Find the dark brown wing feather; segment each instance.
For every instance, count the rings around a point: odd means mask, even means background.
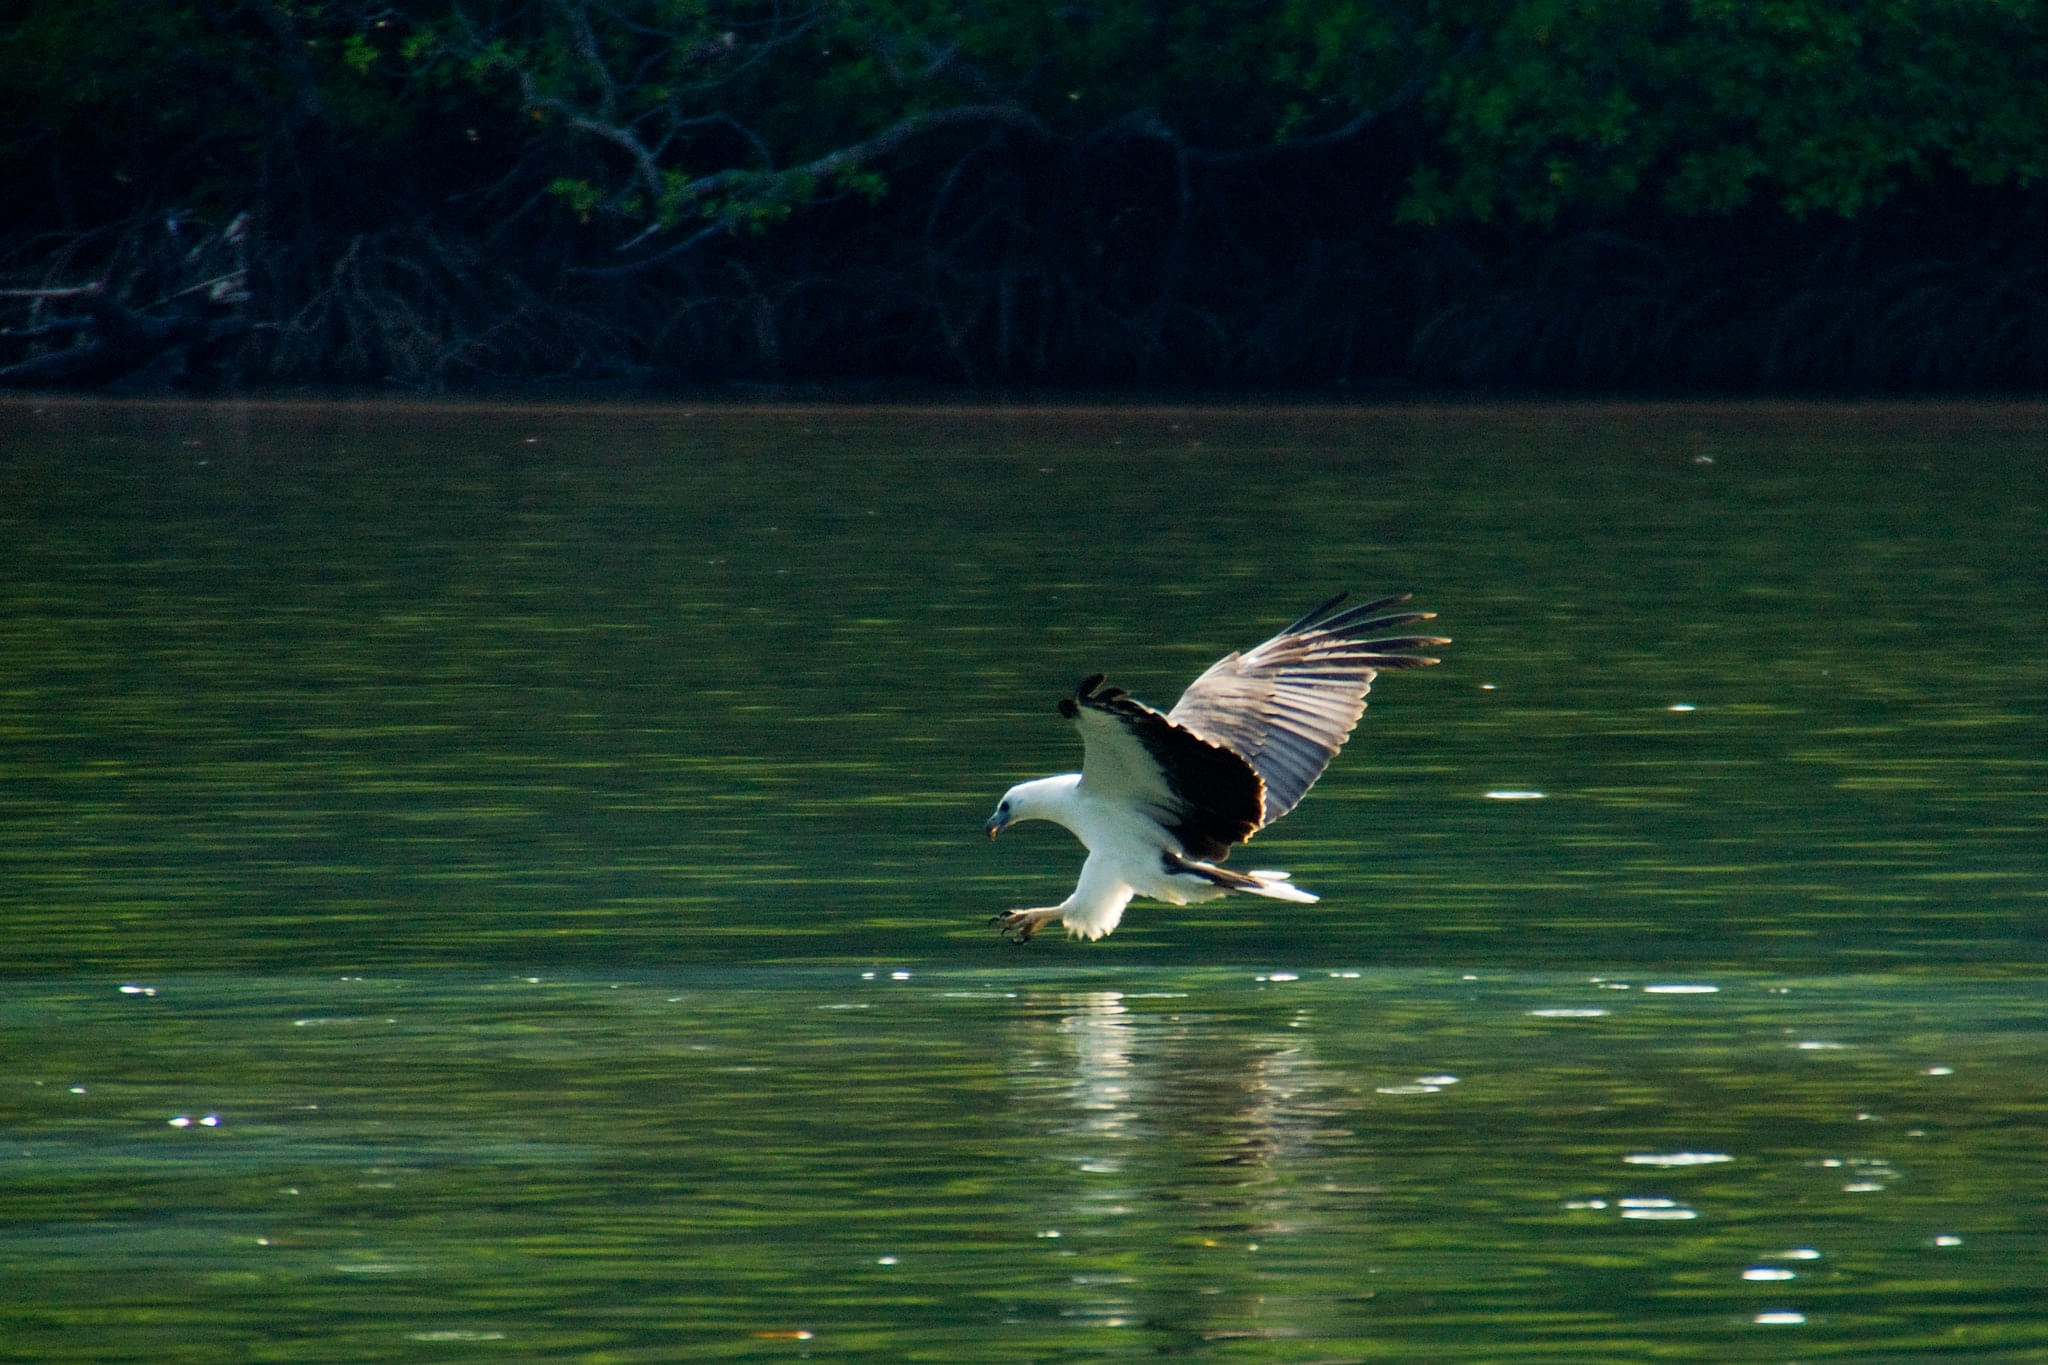
[[[1144,809],[1177,839],[1191,859],[1216,861],[1258,827],[1263,801],[1262,781],[1253,766],[1236,752],[1194,734],[1117,688],[1104,687],[1098,674],[1080,684],[1072,698],[1061,700],[1060,711],[1076,723],[1084,742],[1083,783],[1090,792]]]
[[[1433,613],[1414,612],[1374,615],[1409,600],[1405,592],[1340,611],[1345,594],[1329,600],[1256,648],[1222,658],[1191,685],[1163,720],[1197,739],[1239,755],[1262,779],[1262,804],[1253,831],[1282,817],[1302,799],[1343,745],[1362,714],[1367,693],[1378,671],[1434,665],[1435,658],[1392,652],[1448,644],[1446,638],[1430,636],[1366,638],[1370,633],[1433,618]]]

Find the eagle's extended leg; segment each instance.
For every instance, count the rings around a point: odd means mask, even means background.
[[[1062,912],[1059,907],[1020,909],[993,916],[989,922],[1000,927],[1001,937],[1018,944],[1023,944],[1048,923],[1060,918]]]

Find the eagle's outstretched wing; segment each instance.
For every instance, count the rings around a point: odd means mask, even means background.
[[[1299,802],[1343,746],[1363,712],[1366,694],[1379,671],[1431,665],[1435,658],[1396,652],[1448,644],[1447,638],[1429,636],[1367,638],[1371,633],[1434,618],[1434,613],[1408,612],[1374,615],[1409,600],[1405,592],[1339,611],[1346,594],[1337,595],[1256,648],[1222,658],[1190,685],[1163,721],[1197,739],[1229,751],[1248,763],[1262,781],[1261,804],[1252,831],[1281,818]]]
[[[1365,694],[1379,669],[1432,665],[1434,658],[1387,652],[1449,643],[1440,637],[1361,638],[1373,631],[1432,618],[1432,613],[1373,614],[1408,599],[1402,594],[1339,612],[1340,594],[1265,643],[1217,662],[1189,687],[1171,712],[1162,714],[1094,675],[1059,707],[1076,724],[1084,740],[1083,784],[1092,795],[1139,808],[1176,836],[1191,857],[1213,861],[1293,808],[1341,748],[1363,711]]]

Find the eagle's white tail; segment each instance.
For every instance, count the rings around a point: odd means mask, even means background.
[[[1240,888],[1247,892],[1275,899],[1301,903],[1313,903],[1319,900],[1317,896],[1292,885],[1289,872],[1267,869],[1252,869],[1246,875],[1255,884]]]

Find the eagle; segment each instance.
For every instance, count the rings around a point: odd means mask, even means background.
[[[990,840],[1020,820],[1049,820],[1071,831],[1089,850],[1073,893],[1057,906],[1014,910],[991,918],[1004,937],[1020,944],[1056,919],[1072,934],[1094,941],[1114,931],[1135,895],[1181,906],[1211,900],[1235,891],[1306,904],[1318,900],[1282,871],[1223,868],[1229,849],[1293,810],[1341,749],[1363,712],[1367,692],[1379,671],[1433,665],[1438,659],[1402,652],[1451,643],[1435,635],[1368,638],[1377,632],[1435,618],[1433,612],[1387,611],[1410,600],[1405,592],[1346,609],[1342,592],[1253,649],[1224,656],[1194,681],[1164,715],[1093,674],[1057,707],[1081,732],[1083,770],[1019,783],[1004,794],[985,828]]]

